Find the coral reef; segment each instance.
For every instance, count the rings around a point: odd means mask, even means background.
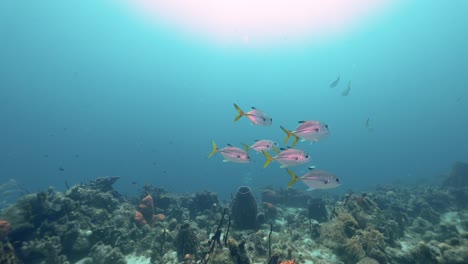
[[[3,264],[19,264],[21,263],[19,259],[16,256],[14,247],[8,242],[0,240],[0,263]]]
[[[124,197],[111,186],[119,178],[100,178],[90,183],[73,186],[63,193],[50,188],[41,192],[25,195],[9,206],[0,210],[0,263],[123,263],[135,261],[129,256],[144,257],[147,263],[194,263],[221,264],[244,263],[373,263],[468,263],[468,205],[468,187],[445,185],[422,185],[417,187],[398,185],[379,186],[375,189],[341,195],[332,195],[327,192],[303,192],[293,189],[274,189],[270,187],[261,192],[262,202],[258,204],[251,189],[245,186],[239,188],[231,201],[220,201],[215,193],[206,191],[193,194],[174,194],[147,184],[136,197]]]
[[[240,186],[237,190],[234,198],[231,205],[231,213],[233,221],[234,226],[240,229],[254,229],[258,227],[257,222],[257,205],[256,200],[250,187],[244,186]]]
[[[328,214],[325,203],[322,199],[318,198],[313,198],[308,200],[307,205],[308,215],[309,219],[313,219],[319,222],[326,222],[328,219]]]
[[[461,162],[457,162],[453,165],[452,170],[448,176],[445,180],[443,184],[444,186],[453,187],[459,188],[468,187],[468,163]]]
[[[177,254],[180,260],[184,259],[185,255],[188,254],[196,254],[199,245],[199,241],[195,234],[194,230],[192,228],[189,223],[184,223],[179,226],[177,235],[175,240],[175,244],[177,249]]]
[[[0,220],[0,241],[5,239],[7,237],[10,230],[11,226],[9,222],[4,220]]]
[[[154,217],[154,206],[153,199],[151,195],[148,195],[142,199],[135,213],[134,221],[140,226],[142,226],[146,224],[153,225],[154,220],[153,215]]]

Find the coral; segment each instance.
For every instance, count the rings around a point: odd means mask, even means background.
[[[15,253],[15,250],[13,246],[8,242],[3,242],[1,239],[0,241],[0,263],[3,264],[17,264],[21,263],[17,257]]]
[[[219,201],[216,193],[205,191],[196,193],[195,194],[188,205],[191,218],[197,217],[195,216],[203,211],[211,209],[213,206],[217,206],[218,203],[219,205]]]
[[[262,202],[266,203],[275,204],[275,205],[281,203],[281,197],[278,193],[271,189],[265,189],[264,191],[263,189],[261,196]]]
[[[368,257],[366,257],[362,259],[358,262],[356,263],[359,264],[378,264],[380,263],[376,260]]]
[[[179,226],[178,231],[175,242],[175,245],[177,249],[177,254],[179,258],[179,260],[182,260],[186,254],[196,254],[199,243],[198,239],[195,234],[191,226],[187,223],[184,223]]]
[[[440,255],[440,250],[437,248],[433,246],[420,241],[411,251],[410,253],[412,257],[414,262],[412,263],[421,264],[426,264],[439,263],[438,258]]]
[[[127,262],[124,256],[118,248],[113,248],[109,245],[105,245],[101,242],[98,242],[91,248],[89,256],[93,259],[93,264],[126,264]]]
[[[457,188],[468,187],[468,163],[460,162],[456,162],[452,167],[452,169],[449,175],[443,184],[446,186],[455,187]]]
[[[274,220],[277,216],[278,215],[278,211],[277,207],[274,204],[266,202],[263,202],[262,204],[265,217],[270,220]],[[258,220],[258,217],[257,218]]]
[[[257,204],[254,196],[252,191],[250,187],[244,186],[239,187],[231,204],[231,214],[233,221],[234,226],[240,229],[255,229],[258,225],[256,220],[257,214]]]
[[[167,217],[163,214],[158,214],[154,215],[154,204],[153,199],[151,195],[148,195],[142,199],[136,211],[135,212],[134,221],[136,222],[139,227],[143,226],[147,224],[151,226],[153,226],[154,223],[158,221],[164,221]]]
[[[158,221],[164,221],[166,218],[167,217],[163,214],[155,214],[157,215],[153,215],[153,220]]]
[[[63,261],[66,261],[66,257],[60,254],[62,250],[61,239],[57,235],[52,237],[47,237],[40,239],[36,239],[31,241],[27,241],[22,244],[21,249],[20,256],[22,259],[27,258],[25,259],[40,261],[40,263],[63,263]]]
[[[11,227],[10,223],[4,220],[0,220],[0,241],[6,238],[9,232]]]
[[[231,257],[235,264],[250,264],[251,262],[250,258],[247,251],[245,247],[245,241],[241,241],[238,245],[237,241],[231,238],[232,239],[228,239],[228,242],[227,242]]]
[[[314,198],[316,199],[309,199],[307,203],[308,217],[310,219],[314,219],[319,222],[324,222],[328,220],[328,214],[327,210],[325,206],[325,202],[323,200],[319,198]]]

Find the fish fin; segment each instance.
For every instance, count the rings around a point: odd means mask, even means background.
[[[288,184],[288,188],[290,188],[298,179],[297,175],[292,171],[288,169],[286,169],[288,173],[292,178],[292,179]]]
[[[293,135],[293,133],[282,126],[279,127],[286,133],[285,144],[287,143],[291,135]]]
[[[212,152],[209,154],[208,158],[212,157],[215,153],[219,150],[215,142],[213,141],[215,140],[212,140],[212,144],[213,148]]]
[[[312,191],[316,189],[310,187],[305,191]]]
[[[273,157],[265,151],[262,151],[262,152],[265,156],[267,160],[266,161],[264,164],[264,168],[266,168],[270,163],[273,159]]]
[[[234,122],[238,121],[242,116],[246,115],[240,108],[237,104],[234,103],[234,106],[237,111],[238,111],[238,115],[235,117]]]
[[[272,148],[277,155],[279,152],[278,147],[277,149],[274,145]]]
[[[308,168],[309,170],[313,170],[317,167],[315,166],[309,166]]]
[[[252,148],[248,145],[243,143],[241,143],[244,147],[247,153],[250,149]]]
[[[293,148],[297,143],[299,139],[299,137],[293,134],[294,136],[294,141],[292,145]]]

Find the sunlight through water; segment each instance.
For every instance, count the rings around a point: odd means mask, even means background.
[[[372,18],[378,17],[393,6],[396,0],[328,0],[324,1],[316,0],[238,0],[234,1],[228,0],[123,0],[137,12],[148,17],[157,24],[168,26],[183,33],[187,33],[193,36],[200,37],[219,43],[230,44],[252,45],[279,44],[286,42],[301,41],[305,39],[311,39],[317,42],[345,33],[362,23],[372,23]]]

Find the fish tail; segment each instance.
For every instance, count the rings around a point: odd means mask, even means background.
[[[234,122],[238,121],[242,116],[246,115],[240,108],[237,104],[234,103],[234,106],[238,112],[238,115],[235,117]]]
[[[277,155],[279,152],[278,147],[277,149],[274,145],[272,148]]]
[[[241,143],[244,147],[247,153],[250,149],[251,149],[249,145],[242,143]]]
[[[285,143],[286,145],[291,135],[293,135],[293,133],[282,126],[279,127],[286,133]]]
[[[266,168],[270,163],[273,159],[271,155],[265,151],[262,151],[262,152],[265,156],[267,160],[266,161],[264,164],[264,168]]]
[[[212,144],[213,148],[212,152],[209,154],[208,158],[211,158],[219,149],[214,141],[215,140],[212,140]]]
[[[293,134],[294,138],[294,140],[292,146],[293,147],[296,145],[299,139],[299,137],[298,136]]]
[[[292,171],[288,169],[286,169],[288,173],[292,178],[292,179],[288,184],[288,188],[290,188],[298,179],[297,175]]]

